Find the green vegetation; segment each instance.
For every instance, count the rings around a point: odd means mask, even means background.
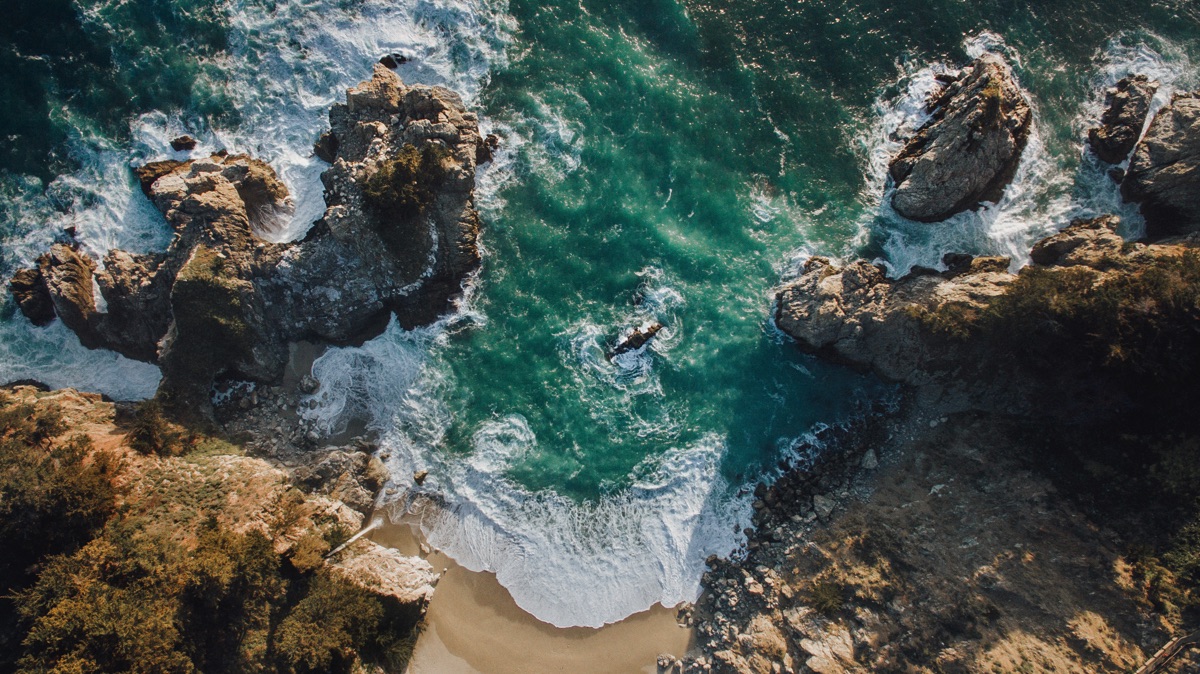
[[[303,496],[286,489],[275,503],[269,534],[256,530],[238,534],[220,525],[217,515],[229,499],[212,479],[181,483],[171,465],[180,437],[166,426],[156,405],[141,405],[128,440],[145,454],[164,458],[143,468],[142,478],[161,492],[142,496],[146,502],[117,509],[117,460],[93,449],[86,436],[63,437],[67,427],[58,408],[49,403],[24,404],[0,392],[0,544],[6,552],[0,559],[0,670],[32,674],[45,672],[266,673],[350,672],[365,660],[401,669],[411,652],[413,616],[325,570],[322,555],[349,536],[344,526],[332,524],[304,533],[285,555],[276,552],[276,538],[293,534],[303,513]],[[202,439],[196,445],[214,453],[228,444]]]
[[[843,608],[845,601],[845,592],[843,586],[828,580],[815,582],[811,591],[810,600],[813,608],[825,616],[832,616]]]
[[[134,416],[129,428],[127,439],[130,447],[143,454],[153,454],[163,456],[177,455],[183,451],[183,435],[164,417],[161,404],[156,399],[149,399],[138,404],[135,409]]]
[[[1092,371],[1099,367],[1113,377],[1128,394],[1155,407],[1163,403],[1176,412],[1188,393],[1200,391],[1194,374],[1200,371],[1200,253],[1189,251],[1180,256],[1159,258],[1136,270],[1105,277],[1088,268],[1025,268],[1007,291],[982,310],[949,303],[929,312],[915,311],[927,328],[954,340],[978,336],[996,343],[1036,371]]]
[[[367,181],[364,187],[364,194],[368,206],[377,218],[377,231],[392,253],[400,256],[412,244],[414,232],[420,217],[434,198],[446,175],[445,163],[451,153],[444,145],[430,142],[418,150],[414,145],[404,145],[394,158],[384,163]]]
[[[176,326],[177,352],[184,355],[163,366],[184,369],[187,374],[179,380],[207,382],[230,366],[242,360],[253,344],[251,329],[245,318],[244,298],[252,291],[248,283],[232,275],[226,261],[209,248],[202,245],[195,247],[191,257],[178,274],[172,290],[172,310]]]
[[[982,103],[982,114],[981,119],[983,128],[996,126],[1002,118],[1003,89],[1000,80],[996,78],[990,78],[980,92],[980,96]]]

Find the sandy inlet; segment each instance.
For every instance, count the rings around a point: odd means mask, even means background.
[[[437,570],[445,569],[432,599],[407,674],[520,674],[569,672],[577,674],[631,674],[640,672],[655,673],[658,654],[684,655],[692,641],[692,630],[676,623],[676,610],[659,605],[602,628],[560,628],[540,621],[520,608],[493,574],[467,570],[437,551],[423,555],[412,528],[405,524],[389,524],[372,533],[372,540],[410,554],[425,557]]]

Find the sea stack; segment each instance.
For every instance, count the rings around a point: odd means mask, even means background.
[[[963,69],[930,104],[932,117],[905,145],[889,166],[889,173],[896,186],[891,202],[896,212],[906,218],[923,222],[942,221],[960,212],[978,207],[984,201],[997,202],[1013,177],[1028,139],[1032,116],[1030,105],[1017,84],[1010,67],[1000,56],[988,53],[981,56]]]

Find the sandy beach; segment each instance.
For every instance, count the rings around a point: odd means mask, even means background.
[[[567,672],[582,674],[629,674],[638,672],[655,673],[658,654],[669,653],[680,658],[692,644],[692,630],[676,623],[676,609],[657,606],[602,628],[559,628],[540,621],[520,608],[492,573],[473,572],[460,566],[444,554],[435,551],[425,556],[437,569],[445,569],[433,597],[407,674],[517,674]],[[419,545],[411,526],[390,524],[374,531],[371,539],[410,554],[420,554]]]

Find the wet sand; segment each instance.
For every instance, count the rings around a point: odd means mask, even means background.
[[[657,656],[663,652],[682,657],[692,642],[692,630],[677,625],[675,609],[658,606],[602,628],[560,628],[541,622],[520,608],[491,573],[471,572],[439,552],[423,555],[439,570],[445,569],[429,607],[424,630],[418,640],[407,674],[536,674],[545,673],[610,674],[655,673]],[[410,554],[419,554],[419,545],[410,526],[389,524],[372,533],[371,539]]]

